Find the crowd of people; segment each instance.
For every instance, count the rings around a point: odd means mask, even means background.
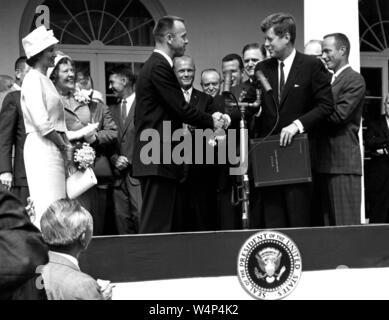
[[[22,40],[26,56],[18,59],[15,65],[15,91],[6,94],[0,116],[0,181],[15,193],[26,206],[28,196],[33,201],[36,213],[35,222],[37,226],[44,211],[53,202],[67,197],[66,179],[72,171],[74,146],[81,142],[89,143],[97,153],[94,169],[98,183],[76,199],[93,215],[94,235],[241,229],[241,207],[235,202],[239,179],[229,174],[230,164],[194,164],[195,154],[190,162],[180,165],[169,163],[146,163],[141,159],[142,149],[147,143],[140,138],[145,130],[154,129],[163,136],[163,122],[170,121],[173,131],[182,128],[194,137],[195,128],[237,130],[242,115],[223,93],[226,75],[230,75],[230,90],[238,102],[254,100],[252,90],[260,91],[260,110],[246,115],[250,138],[264,137],[269,134],[280,135],[280,146],[287,147],[297,134],[309,133],[313,183],[306,183],[257,188],[251,182],[250,203],[251,228],[297,227],[360,224],[362,160],[358,135],[362,114],[365,89],[364,79],[349,66],[350,42],[345,34],[335,33],[307,43],[303,54],[295,50],[296,28],[293,16],[281,13],[268,16],[261,25],[265,40],[264,44],[252,43],[243,46],[242,55],[230,53],[221,58],[221,74],[217,65],[199,72],[201,91],[193,87],[196,71],[194,58],[184,54],[188,41],[184,19],[166,16],[157,22],[154,31],[156,49],[137,76],[129,68],[122,64],[109,71],[109,87],[119,103],[107,107],[101,94],[93,89],[93,82],[87,70],[77,70],[70,55],[54,50],[58,41],[52,32],[40,26]],[[263,73],[273,90],[268,93],[257,79],[258,70]],[[372,212],[384,201],[374,201]],[[12,83],[5,79],[9,91]]]
[[[188,231],[232,230],[242,228],[241,209],[238,199],[240,176],[229,175],[233,163],[198,163],[194,160],[206,156],[194,146],[188,162],[178,164],[166,158],[166,146],[177,146],[180,141],[164,138],[164,124],[168,122],[172,131],[181,130],[183,138],[196,135],[196,128],[220,131],[239,130],[242,114],[233,101],[251,103],[260,97],[260,107],[245,115],[250,138],[261,138],[277,134],[281,148],[288,148],[299,134],[308,133],[313,182],[278,185],[256,188],[250,180],[250,229],[360,224],[362,168],[363,164],[359,136],[365,93],[365,80],[349,64],[350,42],[345,34],[333,33],[307,43],[303,54],[295,49],[297,33],[293,16],[278,12],[265,18],[260,25],[266,42],[246,44],[241,54],[227,53],[221,60],[221,74],[216,65],[198,72],[201,90],[194,88],[196,70],[194,58],[184,54],[189,41],[184,19],[167,15],[157,21],[154,29],[155,49],[137,76],[124,64],[109,70],[109,88],[117,99],[117,104],[107,106],[102,95],[93,88],[93,80],[87,70],[77,70],[72,57],[55,49],[58,39],[43,26],[33,31],[22,40],[25,55],[15,62],[15,83],[4,76],[0,81],[6,90],[0,113],[0,181],[3,187],[11,191],[21,202],[6,191],[1,191],[0,204],[10,203],[0,214],[15,211],[18,219],[30,229],[37,255],[25,267],[31,279],[35,273],[31,265],[45,265],[42,271],[46,297],[52,299],[86,298],[109,299],[112,293],[111,284],[102,285],[80,271],[77,258],[87,247],[93,235],[181,232]],[[389,179],[378,172],[388,172],[389,101],[386,101],[386,116],[367,126],[366,145],[374,155],[366,174],[373,179],[367,190],[372,223],[387,223],[389,204],[385,192]],[[81,143],[87,143],[95,150],[96,158],[92,167],[98,183],[73,200],[67,199],[66,179],[74,173],[74,148]],[[147,162],[142,156],[148,143],[143,136],[148,129],[159,133],[160,162]],[[34,227],[29,222],[23,207],[29,206]],[[228,133],[227,138],[217,142],[216,155],[221,143],[232,144]],[[20,283],[8,291],[15,295],[20,294]],[[257,78],[261,73],[267,81],[268,88]],[[4,227],[10,235],[14,228]]]

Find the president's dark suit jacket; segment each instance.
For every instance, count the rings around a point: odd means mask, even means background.
[[[10,93],[5,97],[0,114],[0,173],[7,172],[13,173],[13,179],[14,177],[13,185],[19,187],[27,187],[27,181],[24,163],[23,150],[26,136],[24,122],[20,102],[20,91],[15,91]],[[15,146],[14,168],[12,168],[12,147]]]
[[[362,174],[362,164],[361,153],[358,134],[362,116],[366,85],[363,77],[350,67],[341,72],[332,85],[332,89],[334,100],[334,106],[335,110],[323,126],[318,134],[316,148],[317,146],[317,166],[316,170],[320,173],[339,174]]]
[[[297,52],[294,60],[283,91],[280,103],[278,105],[278,63],[277,59],[273,58],[258,63],[255,70],[262,70],[265,76],[268,80],[273,90],[269,93],[263,92],[262,97],[262,115],[257,119],[256,129],[256,135],[262,137],[268,134],[276,123],[277,108],[278,108],[280,117],[279,122],[273,134],[277,134],[281,132],[282,128],[288,126],[296,119],[300,120],[303,125],[306,132],[310,132],[313,127],[321,121],[327,118],[333,111],[333,99],[329,77],[324,65],[319,59]]]
[[[213,128],[212,116],[200,111],[190,104],[186,104],[183,94],[173,70],[167,61],[161,54],[154,52],[146,62],[143,67],[139,75],[136,88],[135,129],[135,144],[133,156],[133,175],[136,177],[157,176],[174,179],[181,179],[183,175],[183,166],[177,165],[172,162],[171,164],[163,164],[163,146],[167,148],[166,154],[170,157],[171,153],[170,148],[174,148],[174,143],[172,144],[170,134],[163,136],[163,122],[166,121],[170,122],[172,134],[175,130],[182,128],[184,123],[201,128]],[[150,142],[141,140],[141,134],[147,129],[152,129],[159,134],[160,142],[157,142],[160,147],[159,153],[160,159],[159,163],[144,164],[141,158],[142,148]]]

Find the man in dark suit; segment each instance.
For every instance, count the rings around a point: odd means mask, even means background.
[[[39,230],[31,223],[25,209],[17,198],[0,185],[0,290],[0,300],[16,299],[24,300],[28,299],[35,300],[47,300],[44,290],[39,290],[36,285],[39,275],[39,266],[42,266],[48,262],[48,249]]]
[[[329,215],[331,225],[345,225],[360,224],[362,160],[359,136],[366,86],[363,77],[351,68],[348,61],[350,50],[350,43],[346,35],[339,33],[334,33],[324,37],[323,46],[323,58],[329,69],[333,71],[332,88],[335,109],[326,122],[318,135],[317,142],[317,171],[320,175],[319,182],[323,187],[322,195],[326,195],[325,208]]]
[[[25,169],[23,153],[24,144],[26,136],[24,122],[20,102],[20,90],[24,77],[30,69],[26,62],[26,57],[20,57],[15,64],[15,86],[17,90],[9,93],[5,98],[3,102],[3,106],[0,113],[0,183],[4,184],[9,189],[21,200],[24,206],[26,206],[29,193]],[[15,155],[13,165],[12,162],[12,152],[13,146],[15,149]]]
[[[367,128],[365,136],[365,143],[366,151],[371,159],[365,162],[365,182],[366,192],[369,210],[369,223],[389,223],[389,145],[389,95],[387,95],[384,103],[385,107],[385,115],[383,115],[378,119],[370,120],[367,124]]]
[[[195,145],[192,149],[192,163],[185,166],[185,176],[180,187],[180,194],[181,194],[183,218],[182,225],[182,231],[204,231],[216,229],[216,184],[217,166],[213,164],[206,164],[206,150],[207,146],[199,146],[203,151],[203,163],[199,164],[195,163],[197,149]],[[194,88],[193,84],[195,77],[195,65],[192,57],[187,56],[182,56],[174,59],[174,70],[186,101],[200,110],[209,114],[213,114],[216,110],[211,96]],[[187,133],[192,135],[192,141],[195,141],[194,127],[184,125],[184,130],[188,130]]]
[[[135,109],[135,94],[134,90],[135,82],[135,78],[129,67],[122,65],[111,70],[109,79],[110,87],[116,97],[120,98],[120,103],[110,107],[113,119],[118,127],[118,140],[115,146],[113,154],[111,157],[111,163],[114,168],[115,180],[113,195],[116,227],[119,234],[129,234],[138,233],[139,225],[139,220],[142,202],[141,190],[139,180],[132,177],[133,149],[134,151],[135,135],[134,117]]]
[[[257,135],[263,137],[271,133],[280,135],[280,145],[285,147],[291,143],[294,136],[299,133],[309,132],[321,121],[327,118],[333,111],[333,101],[330,83],[324,65],[316,58],[307,56],[295,50],[294,45],[296,37],[296,25],[292,16],[282,13],[277,13],[267,17],[260,26],[265,35],[265,45],[272,57],[257,64],[256,71],[261,70],[274,90],[262,93],[262,115],[257,119],[256,126]],[[281,186],[263,188],[262,193],[264,223],[266,227],[310,227],[310,206],[311,184],[294,184]]]
[[[133,168],[134,176],[140,178],[143,200],[140,223],[140,233],[151,233],[180,231],[176,224],[178,220],[176,215],[185,214],[178,211],[179,196],[177,192],[180,180],[184,174],[183,165],[178,165],[172,157],[172,149],[178,144],[171,137],[171,133],[183,128],[183,123],[201,128],[220,128],[225,126],[220,114],[210,115],[197,109],[191,104],[186,102],[179,84],[174,72],[172,59],[183,55],[188,41],[187,34],[184,22],[180,17],[162,17],[157,23],[153,32],[156,43],[155,51],[146,62],[141,71],[137,82],[136,91],[135,124],[136,138],[134,151]],[[149,153],[151,145],[151,160]],[[151,142],[147,141],[151,136]]]

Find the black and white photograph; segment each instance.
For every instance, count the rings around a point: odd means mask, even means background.
[[[12,0],[0,0],[0,279],[0,300],[122,300],[147,303],[133,307],[142,318],[242,317],[249,314],[252,300],[388,300],[389,279],[389,2],[385,0],[290,0]]]

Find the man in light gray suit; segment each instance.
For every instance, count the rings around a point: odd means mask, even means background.
[[[48,245],[50,249],[49,254],[49,263],[44,266],[42,270],[43,285],[49,300],[108,300],[112,298],[112,285],[109,284],[101,287],[96,280],[81,271],[78,264],[78,258],[81,252],[87,249],[93,233],[93,222],[91,214],[80,206],[76,200],[67,200],[63,199],[55,202],[46,210],[41,219],[41,230],[45,241]]]
[[[324,209],[329,213],[330,225],[343,225],[360,224],[362,162],[359,138],[358,134],[360,128],[365,92],[365,82],[362,76],[351,68],[348,61],[350,50],[350,43],[346,35],[339,33],[334,33],[324,37],[323,46],[323,58],[329,70],[334,72],[332,79],[332,91],[334,99],[334,111],[326,121],[318,137],[317,146],[318,150],[317,157],[317,171],[320,175],[319,182],[322,187],[322,193],[324,200]]]

